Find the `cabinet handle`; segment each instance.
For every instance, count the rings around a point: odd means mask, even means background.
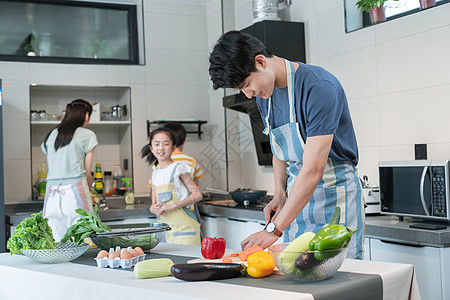
[[[241,222],[246,223],[249,221],[239,220],[240,219],[227,218],[228,220]]]
[[[406,246],[419,248],[426,247],[422,245],[411,244],[404,242],[391,241],[385,240],[381,240],[380,238],[380,242],[388,244],[392,244]]]

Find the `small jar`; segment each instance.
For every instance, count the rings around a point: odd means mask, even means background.
[[[45,110],[40,110],[39,112],[38,110],[39,120],[42,121],[46,121],[47,119],[47,114]]]
[[[105,171],[104,174],[104,181],[105,187],[104,185],[105,190],[105,194],[106,196],[110,196],[113,194],[112,179],[112,172],[108,171]]]
[[[31,121],[38,121],[39,119],[38,112],[36,110],[32,110],[31,109],[30,114]]]
[[[111,119],[111,112],[107,111],[103,111],[105,112],[102,112],[102,120],[105,121],[110,121]]]

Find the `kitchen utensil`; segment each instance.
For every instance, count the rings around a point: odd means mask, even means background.
[[[258,200],[267,195],[267,191],[258,190],[246,189],[237,189],[237,190],[230,192],[229,193],[235,202],[239,203],[240,204],[244,204],[244,201],[248,201],[247,205],[252,204],[256,204]]]
[[[282,243],[270,246],[268,250],[274,261],[278,269],[285,275],[292,279],[300,281],[318,281],[326,279],[334,275],[342,265],[346,257],[348,251],[348,247],[338,249],[321,251],[291,252],[282,252],[290,243]],[[316,259],[317,253],[327,258],[322,260]],[[282,260],[280,258],[284,255]]]
[[[244,200],[249,202],[246,202],[247,206],[250,204],[256,204],[258,200],[267,195],[267,191],[259,190],[245,189],[241,189],[239,188],[233,191],[229,192],[223,190],[210,188],[204,188],[203,191],[215,193],[228,195],[229,194],[233,200],[239,204],[245,205],[244,204]]]
[[[139,246],[145,251],[149,251],[158,245],[161,240],[164,236],[166,231],[171,230],[167,223],[151,223],[149,224],[132,224],[110,225],[112,232],[96,233],[91,235],[91,238],[95,245],[102,249],[106,250],[117,247],[126,248],[130,246],[133,248]]]
[[[54,249],[43,249],[39,250],[29,249],[21,249],[21,252],[26,256],[31,259],[41,263],[59,263],[72,261],[82,255],[89,248],[89,244],[83,243],[78,246],[73,242],[67,242],[65,243],[58,243]]]

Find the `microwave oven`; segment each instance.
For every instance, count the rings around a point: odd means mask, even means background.
[[[449,160],[416,160],[414,161],[380,162],[379,167],[380,195],[380,209],[382,214],[386,214],[436,220],[450,220],[449,211],[450,188],[449,183]]]

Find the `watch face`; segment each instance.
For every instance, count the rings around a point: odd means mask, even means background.
[[[275,229],[275,224],[271,222],[267,225],[266,231],[267,229],[267,232],[272,233]]]

